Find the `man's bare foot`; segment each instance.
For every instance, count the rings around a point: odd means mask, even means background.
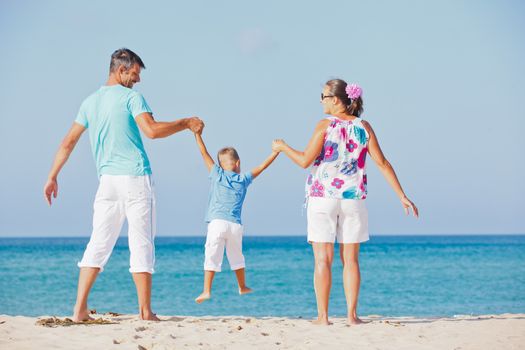
[[[328,319],[323,318],[319,318],[317,319],[312,321],[312,324],[315,325],[326,325],[324,326],[332,325],[332,323],[328,321]]]
[[[207,292],[202,292],[195,300],[195,302],[199,304],[211,298],[211,293]]]
[[[155,314],[151,312],[152,313],[145,313],[142,315],[140,315],[140,319],[142,320],[151,321],[161,321]]]
[[[251,293],[254,291],[250,288],[246,287],[241,287],[243,288],[239,288],[239,294],[242,295]]]
[[[364,321],[357,317],[352,317],[347,319],[347,324],[350,325],[357,325],[366,323],[368,323]]]
[[[75,311],[72,317],[72,321],[78,323],[86,321],[93,320],[93,318],[89,316],[89,311],[86,309],[83,310]]]

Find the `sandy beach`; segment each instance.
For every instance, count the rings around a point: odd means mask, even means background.
[[[225,349],[321,349],[415,349],[525,349],[525,314],[501,314],[503,315],[461,316],[450,318],[427,318],[367,316],[363,318],[369,323],[357,326],[347,326],[344,319],[334,318],[331,326],[313,326],[307,319],[235,317],[203,317],[161,316],[162,322],[149,322],[139,320],[136,315],[93,315],[115,323],[111,324],[79,325],[48,327],[36,323],[46,317],[0,316],[0,348],[5,349]]]

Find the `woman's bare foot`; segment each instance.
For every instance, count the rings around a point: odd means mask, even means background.
[[[209,292],[202,292],[195,300],[195,302],[199,304],[211,298],[211,293]]]
[[[253,291],[252,289],[245,286],[246,287],[240,287],[239,290],[239,294],[242,295],[252,293]]]
[[[364,321],[357,317],[349,317],[347,320],[347,324],[350,325],[357,325],[366,323],[368,323]]]
[[[152,321],[162,321],[156,316],[157,315],[151,312],[147,312],[149,313],[145,313],[139,316],[141,320]]]
[[[312,321],[312,324],[315,325],[322,325],[326,326],[331,325],[333,324],[327,320],[329,319],[325,318],[319,318],[317,319]]]
[[[93,318],[89,316],[89,312],[87,309],[79,310],[77,312],[76,308],[72,317],[72,321],[78,323],[86,321],[93,320]]]

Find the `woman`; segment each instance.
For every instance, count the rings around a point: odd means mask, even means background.
[[[318,314],[314,324],[328,325],[328,307],[331,284],[331,269],[336,237],[340,247],[340,255],[343,265],[343,280],[347,306],[347,322],[352,325],[362,323],[356,312],[360,282],[360,273],[358,259],[360,243],[369,240],[367,208],[365,204],[367,181],[365,167],[366,156],[368,152],[398,196],[407,215],[412,209],[414,216],[418,217],[418,209],[406,196],[391,165],[383,154],[373,130],[369,123],[359,118],[363,110],[362,91],[356,84],[350,85],[339,79],[327,81],[321,95],[321,104],[328,117],[319,122],[304,152],[293,149],[282,140],[274,140],[272,147],[274,151],[283,152],[293,161],[301,167],[306,168],[312,165],[306,184],[308,235],[308,242],[312,244],[315,259],[314,280]]]

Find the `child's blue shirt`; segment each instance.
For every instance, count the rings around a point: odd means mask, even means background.
[[[209,177],[211,184],[209,195],[208,209],[206,217],[206,223],[214,219],[220,219],[236,223],[241,224],[241,214],[243,202],[246,196],[247,188],[251,183],[253,179],[251,172],[240,174],[222,169],[219,165],[214,164],[210,172]]]

